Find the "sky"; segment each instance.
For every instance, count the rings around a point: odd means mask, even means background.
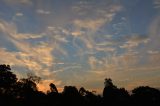
[[[111,78],[114,84],[120,87],[124,87],[129,90],[141,85],[160,88],[160,29],[160,0],[0,0],[0,64],[7,64],[11,65],[12,71],[20,78],[26,77],[28,72],[41,77],[42,81],[38,84],[39,90],[47,91],[49,83],[54,83],[60,91],[65,85],[73,85],[79,87],[83,86],[85,88],[91,90],[95,90],[98,92],[102,92],[104,85],[104,78]]]

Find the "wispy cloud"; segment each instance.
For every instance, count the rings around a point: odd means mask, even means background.
[[[17,27],[12,24],[6,23],[8,22],[2,21],[0,25],[1,25],[0,29],[4,36],[5,37],[17,47],[18,51],[16,52],[12,52],[9,54],[15,54],[13,55],[15,56],[11,55],[13,59],[14,56],[14,60],[16,60],[11,62],[15,63],[13,62],[18,63],[15,61],[21,61],[19,63],[21,62],[21,64],[15,64],[18,65],[24,64],[25,67],[26,65],[29,69],[34,71],[38,74],[40,74],[35,71],[38,71],[42,70],[44,66],[46,66],[50,67],[52,63],[53,59],[53,57],[51,53],[53,49],[53,47],[49,47],[49,45],[47,44],[41,43],[41,45],[33,45],[30,43],[24,40],[25,39],[35,38],[34,39],[41,37],[42,36],[37,35],[27,34],[22,34],[24,33],[19,34],[16,29],[16,28]],[[8,53],[6,52],[2,51],[5,53]],[[10,59],[7,60],[10,61]]]
[[[158,54],[159,52],[160,51],[155,51],[149,50],[148,53],[151,54]]]
[[[32,0],[3,0],[10,5],[32,5]]]
[[[103,13],[104,11],[103,9],[98,11],[97,13],[96,10],[94,14],[96,18],[90,17],[89,17],[85,19],[75,19],[73,22],[73,24],[77,27],[81,28],[85,28],[91,31],[96,31],[101,27],[107,23],[111,22],[116,12],[120,11],[121,9],[121,7],[116,5],[114,6],[113,6],[105,11],[105,13]],[[98,17],[97,14],[99,14],[99,11],[103,11]],[[88,7],[91,8],[95,8],[93,7]]]
[[[82,28],[86,28],[87,29],[96,31],[96,30],[104,24],[105,24],[105,20],[104,19],[92,20],[88,19],[90,20],[78,20],[80,19],[74,21],[75,26]]]
[[[91,69],[95,69],[95,68],[97,64],[97,59],[95,57],[91,56],[90,58],[89,56],[89,61],[88,61],[91,67]]]
[[[78,36],[80,36],[84,34],[84,32],[82,31],[75,31],[70,34],[77,37]]]
[[[159,65],[160,53],[159,45],[160,25],[160,20],[159,16],[155,17],[149,28],[148,34],[142,35],[137,32],[137,35],[128,31],[129,23],[132,23],[132,18],[136,17],[124,17],[126,11],[120,1],[112,0],[85,0],[74,1],[71,3],[63,4],[63,2],[57,1],[58,6],[53,3],[56,1],[48,1],[39,0],[41,1],[27,0],[3,0],[3,2],[8,8],[3,10],[14,9],[2,17],[0,17],[0,38],[2,39],[0,43],[0,53],[4,58],[0,59],[0,63],[4,63],[19,67],[24,68],[44,78],[44,83],[39,85],[41,89],[45,89],[44,86],[47,86],[51,81],[61,87],[62,85],[71,84],[76,85],[81,84],[90,88],[103,87],[103,79],[106,77],[112,77],[116,79],[118,83],[122,83],[117,79],[124,79],[123,86],[127,78],[133,76],[140,78],[137,73],[143,73],[158,70],[160,69]],[[156,9],[159,4],[159,0],[155,0]],[[138,85],[136,81],[132,84],[127,86]],[[130,19],[131,22],[126,22]],[[137,23],[133,22],[135,26]],[[141,33],[147,33],[145,31]],[[4,17],[7,17],[5,20]]]
[[[153,2],[155,6],[153,7],[156,8],[160,8],[160,0],[154,0],[154,2]]]
[[[160,30],[159,32],[160,24],[160,17],[159,16],[155,17],[155,18],[151,23],[151,24],[149,28],[149,36],[150,40],[149,44],[151,44],[147,46],[150,46],[147,48],[150,48],[155,49],[159,47],[160,43],[159,44],[160,34]]]
[[[25,39],[34,39],[41,38],[45,35],[41,34],[40,35],[34,34],[29,34],[25,33],[27,34],[23,33],[19,33],[13,36],[16,38],[24,40]]]
[[[47,11],[42,9],[38,9],[36,12],[39,14],[49,15],[50,13],[50,11]]]
[[[141,44],[147,44],[149,42],[150,38],[148,36],[142,35],[138,35],[135,34],[131,35],[131,37],[127,38],[126,44],[125,42],[121,47],[120,45],[120,48],[124,48],[130,50],[134,48],[139,46]]]
[[[17,11],[16,16],[23,16],[23,13],[18,12]]]
[[[16,53],[7,51],[6,48],[0,48],[0,54],[2,57],[6,57],[7,58],[2,58],[0,61],[1,64],[6,64],[15,65],[16,64],[24,66],[23,61],[20,60],[15,57],[19,56],[19,54],[18,52]],[[24,55],[25,54],[20,54],[20,55]]]

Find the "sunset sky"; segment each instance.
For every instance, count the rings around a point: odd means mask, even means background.
[[[87,89],[93,90],[97,90],[98,92],[102,92],[104,85],[104,79],[110,77],[113,81],[113,83],[119,87],[124,87],[129,90],[141,85],[146,85],[158,88],[160,88],[160,0],[0,0],[0,64],[7,64],[11,65],[12,70],[19,78],[26,77],[27,73],[32,73],[42,78],[42,82],[38,85],[40,90],[46,90],[49,88],[48,84],[53,82],[59,89],[66,85],[74,85],[78,87],[82,86]]]

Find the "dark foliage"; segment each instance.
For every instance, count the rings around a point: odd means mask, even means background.
[[[153,88],[146,86],[142,86],[138,87],[132,90],[132,95],[131,95],[133,102],[132,100],[133,104],[138,105],[153,105],[151,106],[158,104],[160,105],[160,91],[154,88]]]
[[[38,84],[41,79],[42,78],[32,75],[33,74],[28,74],[28,76],[29,77],[18,80],[17,79],[16,75],[11,72],[11,69],[9,65],[0,65],[0,106],[118,106],[116,105],[125,106],[146,106],[144,105],[151,106],[160,106],[160,91],[157,89],[146,86],[141,86],[136,88],[132,90],[132,94],[130,95],[127,90],[124,89],[126,88],[119,88],[113,84],[111,79],[110,78],[106,78],[104,84],[103,96],[101,97],[100,95],[96,95],[92,92],[89,91],[82,87],[78,90],[75,86],[65,86],[62,93],[59,93],[57,89],[55,84],[52,83],[48,86],[50,86],[50,90],[46,94],[40,91],[38,91],[37,86],[37,82]]]

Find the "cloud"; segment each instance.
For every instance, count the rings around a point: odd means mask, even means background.
[[[118,83],[122,83],[118,80],[123,78],[124,73],[127,74],[124,79],[127,79],[134,75],[137,77],[137,73],[140,73],[152,71],[159,70],[159,35],[159,17],[156,17],[151,24],[149,30],[149,34],[145,35],[134,34],[128,35],[124,35],[121,33],[126,24],[126,18],[122,17],[123,22],[117,23],[119,16],[116,14],[120,12],[124,13],[122,5],[112,0],[102,0],[97,2],[91,0],[83,1],[75,1],[70,4],[66,5],[60,9],[50,5],[50,1],[45,1],[21,0],[6,0],[5,2],[14,7],[17,6],[22,5],[22,12],[17,12],[15,17],[19,19],[23,18],[25,21],[20,20],[18,21],[12,20],[13,22],[8,21],[0,20],[0,31],[2,40],[2,44],[0,48],[0,53],[4,58],[0,60],[1,63],[11,64],[16,67],[24,68],[29,71],[33,71],[37,75],[41,76],[44,80],[44,83],[40,85],[40,89],[44,89],[51,82],[56,83],[60,87],[67,84],[81,84],[89,88],[95,88],[103,86],[103,79],[106,77],[112,77],[116,79]],[[29,26],[30,28],[35,27],[42,29],[36,32],[32,33],[26,31],[30,31],[27,26],[28,24],[34,26]],[[19,27],[16,26],[16,22],[20,22],[23,23],[25,30],[21,30],[21,26]],[[26,11],[23,5],[28,6],[36,6],[33,8],[27,8],[27,14],[25,14],[25,17],[21,17]],[[113,26],[118,34],[112,33],[112,29],[108,28],[108,26]],[[16,46],[13,48],[5,42],[6,38],[11,45]],[[55,9],[57,13],[52,15],[52,9]],[[29,12],[28,13],[28,9],[34,10]],[[117,28],[120,28],[122,25],[122,30]],[[122,81],[123,85],[125,82]],[[129,73],[129,77],[127,76]],[[127,72],[130,71],[131,73]]]
[[[89,56],[89,61],[88,61],[91,67],[91,69],[95,69],[95,68],[97,64],[97,59],[95,57],[91,56],[90,58]]]
[[[121,67],[116,66],[115,68],[114,66],[112,67],[98,68],[90,70],[84,70],[78,71],[72,70],[57,72],[56,75],[56,79],[63,79],[62,85],[74,85],[78,87],[84,86],[85,88],[93,90],[95,88],[98,93],[102,93],[102,91],[104,87],[103,83],[105,78],[112,78],[114,84],[118,86],[119,87],[124,87],[129,90],[133,89],[133,87],[137,87],[139,85],[133,82],[143,81],[142,80],[142,79],[147,80],[147,85],[152,85],[157,86],[158,84],[159,83],[152,84],[153,79],[152,81],[151,77],[153,74],[153,73],[156,74],[156,78],[155,79],[157,80],[159,77],[160,76],[155,73],[158,73],[157,69],[159,69],[160,67],[151,67],[147,66],[141,67],[125,67],[121,66]],[[84,77],[79,77],[79,76],[83,76]],[[71,78],[69,77],[72,76]],[[158,81],[154,81],[156,82]],[[142,83],[141,85],[143,85]]]
[[[45,34],[36,34],[22,33],[18,33],[17,30],[16,26],[12,23],[8,23],[5,21],[1,20],[0,25],[0,32],[3,33],[2,36],[7,39],[15,46],[17,50],[15,51],[8,51],[9,48],[0,48],[0,55],[7,58],[2,58],[0,61],[1,64],[9,64],[13,66],[11,67],[20,67],[28,70],[29,71],[30,71],[36,75],[42,77],[43,80],[42,81],[43,83],[38,84],[39,89],[45,91],[49,89],[50,88],[46,87],[51,82],[59,86],[60,89],[60,87],[61,81],[56,79],[55,78],[55,73],[52,72],[56,62],[52,53],[57,49],[60,50],[62,49],[59,46],[58,48],[59,43],[56,45],[53,45],[53,42],[48,41],[50,40],[44,41],[36,41],[40,38],[46,37],[46,38],[50,36],[51,35],[46,36]],[[59,42],[64,42],[67,43],[67,39],[66,41],[65,38],[58,38],[58,36],[56,37]],[[16,71],[18,77],[24,77],[24,74],[26,73]],[[32,40],[32,43],[29,42],[29,40]],[[61,63],[57,63],[59,64],[63,64],[62,61]],[[37,44],[35,43],[34,45],[34,42],[38,42]],[[18,71],[22,71],[24,70],[20,70]],[[19,68],[14,68],[17,69]]]
[[[148,64],[153,65],[151,66],[155,67],[159,66],[160,57],[160,53],[156,52],[151,52],[149,56],[148,55],[149,61],[148,59]]]
[[[75,27],[82,28],[84,28],[91,31],[95,31],[95,32],[104,25],[105,25],[110,22],[111,22],[114,17],[114,15],[122,9],[122,6],[115,4],[112,2],[112,4],[111,4],[107,2],[99,2],[98,4],[92,1],[81,1],[76,4],[78,5],[75,5],[72,7],[76,14],[77,13],[86,18],[76,19],[73,21],[73,25],[75,25]],[[108,5],[108,9],[107,7]]]
[[[44,70],[42,69],[47,69],[49,72],[49,68],[52,66],[52,62],[54,61],[53,55],[52,57],[52,52],[54,48],[54,47],[50,45],[46,42],[47,43],[40,43],[37,45],[33,45],[24,39],[32,39],[36,40],[36,39],[41,37],[42,36],[32,34],[28,34],[18,33],[16,28],[17,27],[12,24],[8,23],[4,21],[1,21],[0,26],[0,31],[3,32],[4,37],[10,41],[13,45],[15,45],[18,51],[12,52],[8,55],[8,57],[12,56],[13,57],[11,59],[7,59],[6,61],[10,61],[12,59],[13,61],[11,62],[16,63],[18,63],[15,65],[22,65],[26,67],[30,70],[34,71],[36,74],[37,75],[42,74],[39,72]],[[4,55],[9,53],[3,50]],[[10,55],[11,54],[13,55]],[[17,62],[18,61],[20,62]]]
[[[160,0],[154,0],[153,2],[155,6],[153,7],[156,8],[160,8]]]
[[[32,5],[32,0],[5,0],[3,1],[10,5]]]
[[[23,16],[24,14],[19,12],[15,14],[17,15],[15,16]]]
[[[3,20],[0,19],[0,31],[5,34],[6,34],[6,37],[10,38],[15,39],[15,34],[17,34],[17,28],[13,22],[7,22]]]
[[[42,35],[33,34],[29,34],[25,33],[27,34],[23,33],[19,33],[13,36],[15,37],[15,38],[24,40],[25,39],[36,39],[41,38],[45,35],[40,34]]]
[[[6,51],[8,50],[5,48],[0,48],[0,55],[3,57],[6,57],[4,58],[2,58],[0,61],[1,64],[6,64],[15,65],[16,64],[24,66],[23,62],[20,60],[16,58],[19,54],[18,52],[17,53],[13,52]],[[20,54],[20,55],[24,55],[22,54]]]
[[[60,42],[67,43],[69,42],[66,38],[61,36],[62,35],[54,35],[55,40]]]
[[[50,72],[50,68],[52,67],[52,63],[54,60],[53,55],[52,57],[52,52],[54,48],[50,47],[48,46],[50,45],[42,45],[42,44],[38,46],[34,46],[30,44],[29,44],[26,42],[19,42],[15,41],[13,42],[19,50],[20,51],[24,54],[26,55],[20,55],[19,59],[21,59],[25,65],[26,65],[28,69],[33,71],[36,75],[43,76],[44,76],[43,71],[46,70],[49,72]]]
[[[158,85],[157,81],[159,78],[159,76],[157,75],[154,77],[153,78],[150,74],[149,76],[150,73],[144,72],[145,73],[142,73],[146,75],[147,73],[147,77],[145,77],[142,79],[141,79],[138,77],[135,78],[129,81],[127,81],[126,88],[129,90],[133,90],[131,89],[135,88],[139,86],[143,86],[141,85],[146,86],[150,86],[155,87],[155,88],[159,86],[159,83]]]
[[[135,42],[140,43],[138,42],[142,43],[140,42],[147,43],[148,43],[149,39],[146,35],[139,35],[136,34],[132,35],[129,39],[130,42]]]
[[[104,19],[92,20],[90,19],[86,20],[82,20],[76,19],[78,20],[74,20],[74,22],[73,22],[75,26],[82,28],[85,28],[90,30],[94,30],[95,31],[96,30],[104,24],[105,24],[105,20]]]
[[[80,36],[84,34],[84,32],[82,31],[75,31],[71,33],[71,35],[76,36]]]
[[[154,18],[150,25],[149,30],[149,36],[150,40],[149,44],[151,45],[147,45],[149,46],[146,48],[155,49],[159,48],[160,42],[159,43],[160,37],[160,29],[159,31],[160,25],[160,16],[156,16],[158,17],[155,17],[155,20]]]
[[[119,47],[121,48],[132,49],[133,47],[137,47],[138,45],[138,43],[136,42],[129,41],[127,42],[121,46]]]
[[[39,14],[49,15],[50,13],[50,11],[47,11],[42,9],[38,9],[36,12]]]
[[[154,79],[158,80],[159,76],[159,75],[156,74],[159,73],[158,69],[159,70],[160,69],[159,65],[158,67],[152,67],[150,64],[149,66],[147,65],[137,67],[135,66],[125,67],[121,65],[120,66],[112,64],[111,65],[113,66],[104,67],[106,68],[101,68],[97,69],[97,68],[91,71],[85,71],[80,74],[77,71],[77,75],[82,75],[85,80],[86,81],[81,80],[80,79],[78,83],[88,88],[96,88],[97,86],[99,92],[102,93],[103,86],[103,82],[105,78],[112,78],[114,84],[118,86],[119,87],[124,87],[129,90],[133,89],[133,88],[138,86],[141,85],[155,86],[159,86],[158,82],[152,79],[156,78]],[[145,84],[142,83],[140,82],[144,80]],[[157,75],[153,78],[153,75],[155,74]],[[110,64],[108,62],[107,65],[108,65]],[[119,60],[120,62],[123,60]],[[78,77],[74,79],[76,79],[79,77],[77,76]],[[141,83],[138,83],[139,82]]]
[[[109,41],[107,42],[102,42],[95,44],[98,46],[103,46],[112,45],[113,43]]]
[[[96,3],[93,1],[81,1],[77,2],[73,7],[72,5],[73,14],[75,13],[79,15],[81,15],[80,16],[73,19],[72,23],[73,29],[70,30],[71,34],[74,38],[73,43],[74,46],[80,50],[79,53],[81,56],[85,54],[84,51],[88,51],[93,53],[98,52],[111,52],[115,51],[115,48],[113,47],[105,47],[108,46],[103,44],[107,44],[107,42],[113,42],[105,39],[109,39],[107,37],[97,43],[97,39],[95,38],[99,38],[102,36],[96,33],[102,28],[108,25],[114,18],[115,14],[122,10],[122,6],[117,4],[113,2],[106,2],[101,1],[97,3],[96,1]],[[84,44],[85,47],[81,46]],[[83,44],[78,44],[80,42]],[[112,44],[111,46],[113,46]]]
[[[148,53],[151,54],[158,54],[159,52],[160,51],[155,51],[149,50]]]
[[[103,51],[110,52],[114,52],[116,49],[112,47],[106,47],[100,48],[102,47],[96,47],[95,49],[98,51]]]
[[[148,37],[144,35],[140,35],[135,34],[131,35],[131,37],[128,37],[126,42],[122,45],[119,47],[122,48],[130,50],[134,48],[139,46],[141,44],[147,44],[149,41],[150,40],[149,37]]]
[[[66,34],[68,34],[68,33],[65,29],[61,28],[53,27],[49,26],[47,29],[47,31],[45,31],[45,35],[48,37],[48,41],[52,44],[50,45],[54,45],[54,49],[55,53],[62,54],[60,55],[65,55],[65,57],[68,53],[67,52],[63,47],[63,45],[68,44],[70,42],[67,38]]]
[[[104,64],[103,69],[108,70],[110,70],[114,71],[121,70],[134,67],[135,66],[139,63],[139,56],[137,54],[125,53],[126,54],[118,55],[117,56],[112,54],[110,55],[112,56],[107,56],[107,57],[103,59],[103,66]]]

